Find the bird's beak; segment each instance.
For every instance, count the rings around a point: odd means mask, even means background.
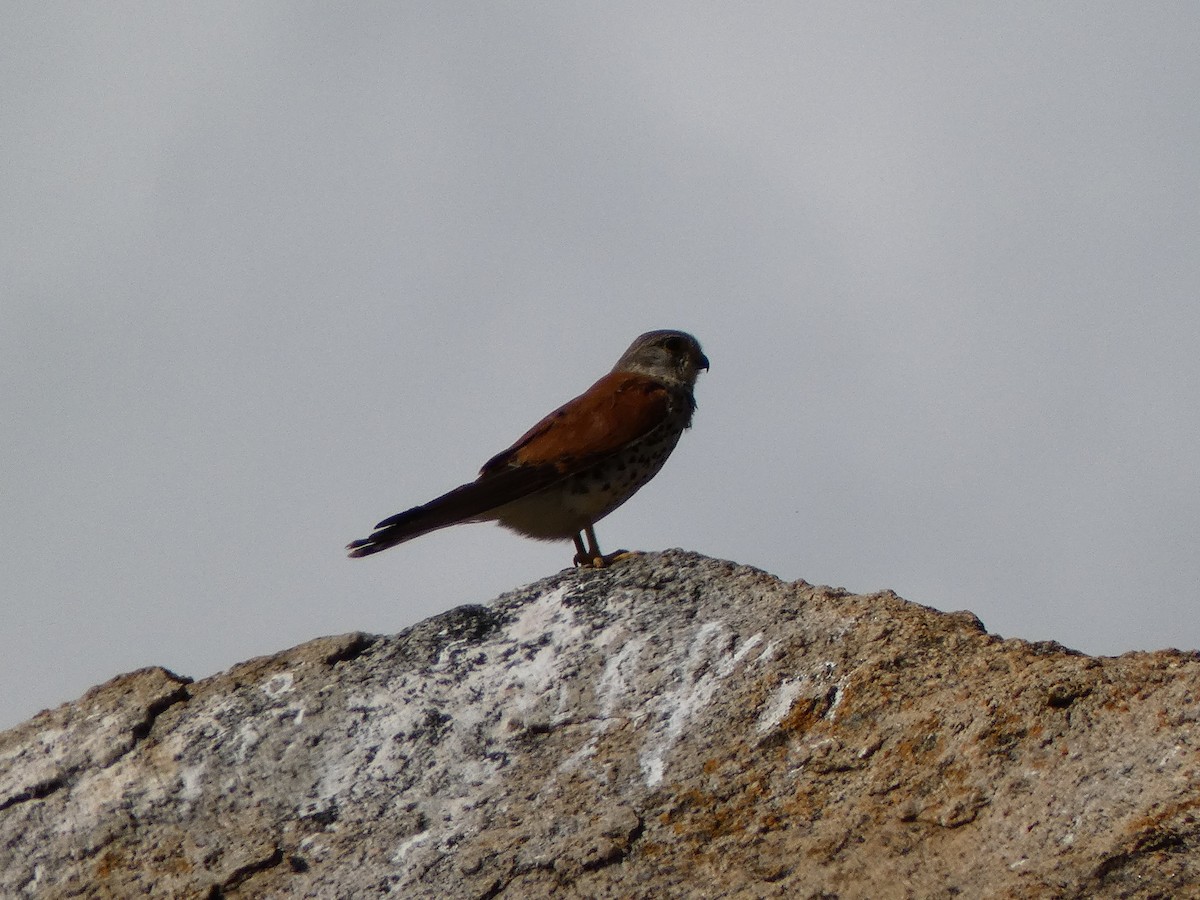
[[[702,353],[701,353],[699,357],[697,368],[698,370],[701,369],[708,371],[710,367],[709,361],[707,357]]]

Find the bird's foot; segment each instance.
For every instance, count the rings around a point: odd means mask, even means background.
[[[621,549],[608,554],[575,554],[574,563],[578,567],[599,569],[608,567],[620,560],[641,555],[641,551],[631,551]]]

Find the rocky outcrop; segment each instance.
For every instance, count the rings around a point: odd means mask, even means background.
[[[886,593],[863,596],[778,579],[753,569],[674,551],[630,559],[607,570],[568,570],[482,606],[458,608],[389,638],[356,634],[319,640],[194,683],[157,668],[126,674],[0,736],[0,896],[156,897],[703,898],[1200,897],[1200,657],[1169,651],[1093,659],[1059,647],[989,636],[971,613],[941,614]]]

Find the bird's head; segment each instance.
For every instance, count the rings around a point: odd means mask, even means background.
[[[661,382],[679,384],[690,388],[694,385],[700,370],[708,370],[709,362],[696,339],[688,333],[672,330],[657,330],[645,333],[636,338],[617,363],[613,371],[643,374]]]

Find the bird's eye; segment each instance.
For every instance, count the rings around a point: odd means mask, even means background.
[[[681,353],[684,349],[683,342],[680,338],[673,336],[665,339],[662,344],[664,348],[673,354]]]

